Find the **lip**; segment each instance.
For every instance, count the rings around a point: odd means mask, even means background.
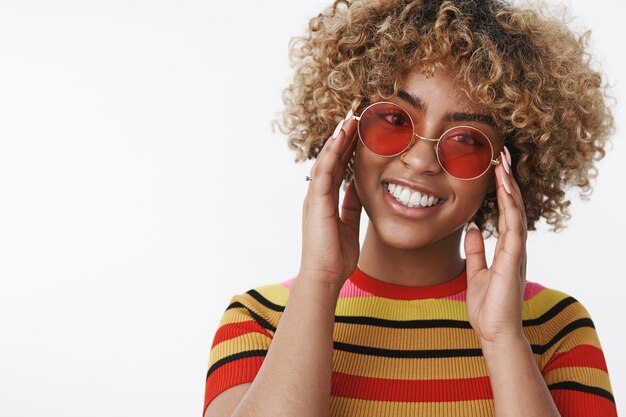
[[[383,199],[385,203],[392,211],[401,216],[411,219],[424,219],[437,213],[445,201],[444,199],[440,199],[435,205],[428,207],[415,207],[411,208],[404,205],[397,201],[393,195],[387,190],[387,181],[382,184]],[[411,187],[413,189],[422,192],[428,193],[428,191]],[[405,185],[405,183],[392,181],[392,183]],[[429,195],[435,195],[437,194],[431,193]]]

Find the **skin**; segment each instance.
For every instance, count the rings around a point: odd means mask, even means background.
[[[480,207],[487,192],[495,188],[493,167],[477,179],[469,180],[458,179],[446,173],[438,162],[433,142],[418,140],[412,144],[401,161],[400,156],[382,157],[370,151],[358,140],[354,164],[356,189],[370,220],[358,264],[363,271],[377,279],[399,285],[434,285],[450,280],[462,272],[465,266],[459,250],[463,228]],[[448,75],[438,73],[432,78],[413,70],[400,84],[400,89],[419,99],[423,105],[424,109],[417,109],[405,99],[395,96],[387,100],[398,104],[408,112],[415,125],[416,133],[423,137],[438,138],[445,131],[453,126],[468,125],[477,128],[487,135],[491,141],[497,156],[502,148],[503,135],[488,123],[470,120],[446,120],[446,113],[482,114],[486,113],[462,96]],[[409,219],[396,214],[383,201],[384,188],[382,181],[389,178],[401,178],[426,187],[445,200],[434,215],[424,219]]]
[[[468,181],[455,180],[439,168],[431,144],[419,142],[409,150],[403,162],[398,157],[382,158],[369,153],[357,142],[357,121],[349,114],[336,130],[338,137],[328,139],[313,165],[303,206],[303,238],[300,270],[292,286],[288,300],[262,366],[253,382],[233,387],[217,396],[206,410],[205,416],[295,416],[330,416],[334,313],[340,289],[359,263],[363,270],[377,279],[400,285],[431,285],[453,279],[464,267],[458,251],[463,227],[479,207],[486,193],[495,186],[499,205],[498,239],[491,267],[487,265],[482,234],[475,228],[468,228],[464,242],[466,257],[468,318],[481,344],[494,395],[495,415],[499,417],[560,416],[522,331],[522,310],[526,257],[526,219],[520,191],[504,161],[479,179]],[[411,118],[422,120],[420,136],[437,137],[450,126],[442,116],[452,111],[481,112],[469,102],[463,102],[449,77],[439,72],[430,79],[412,72],[401,85],[407,92],[420,97],[428,107],[421,113],[411,110]],[[384,175],[399,176],[435,189],[446,201],[437,215],[425,221],[401,219],[383,206],[381,180]],[[345,175],[348,162],[356,150],[355,179],[349,186],[339,210],[339,189]],[[359,247],[360,216],[364,208],[371,220],[363,247]],[[492,137],[496,149],[502,148],[502,136],[481,124],[479,128]]]

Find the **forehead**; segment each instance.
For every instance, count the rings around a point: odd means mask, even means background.
[[[425,108],[421,109],[427,112],[434,111],[440,111],[444,112],[453,111],[476,112],[486,113],[484,108],[471,100],[467,93],[454,79],[450,73],[442,70],[429,74],[419,69],[413,69],[402,78],[398,84],[399,89],[418,99]]]

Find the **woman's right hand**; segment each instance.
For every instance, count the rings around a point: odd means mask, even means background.
[[[337,124],[336,139],[331,136],[326,142],[318,155],[310,173],[311,180],[303,206],[303,229],[302,254],[299,275],[327,283],[339,289],[356,268],[360,250],[359,233],[362,205],[355,188],[354,181],[350,182],[345,194],[340,215],[338,207],[339,203],[339,189],[345,176],[347,165],[356,147],[357,141],[357,122],[350,111],[345,120]]]

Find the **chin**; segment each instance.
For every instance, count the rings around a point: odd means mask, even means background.
[[[383,224],[378,227],[374,226],[380,240],[385,244],[390,247],[403,250],[410,250],[423,247],[433,243],[437,240],[429,231],[421,229],[415,225],[412,227],[400,224]]]
[[[395,222],[384,222],[376,224],[373,222],[372,224],[380,240],[387,246],[401,250],[410,250],[422,248],[436,243],[440,241],[451,237],[463,229],[463,225],[444,231],[440,229],[434,229],[428,226],[435,226],[433,225],[404,224]]]

